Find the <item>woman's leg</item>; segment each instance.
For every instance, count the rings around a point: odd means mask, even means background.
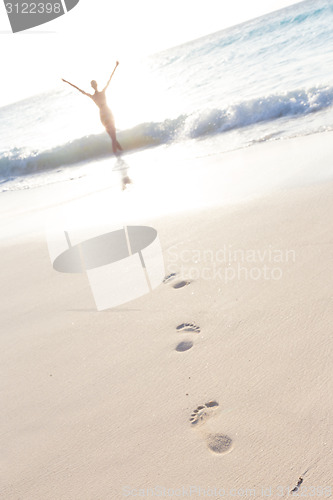
[[[116,131],[114,126],[112,125],[111,127],[110,125],[106,127],[106,130],[110,137],[112,142],[112,147],[114,155],[115,154],[117,154],[118,150],[122,152],[122,148],[116,138]]]

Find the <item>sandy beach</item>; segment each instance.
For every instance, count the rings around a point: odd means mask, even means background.
[[[331,497],[333,461],[332,450],[332,351],[333,269],[332,250],[333,159],[332,132],[257,145],[234,152],[189,160],[186,155],[156,175],[153,150],[133,157],[131,174],[134,183],[123,193],[117,183],[108,189],[102,176],[105,169],[100,162],[94,181],[89,177],[30,190],[3,193],[1,203],[1,378],[1,464],[0,497],[7,500],[100,500],[140,497],[284,498],[290,495]],[[111,211],[104,210],[104,223],[118,206],[123,221],[150,225],[158,231],[168,279],[153,291],[118,307],[97,312],[86,275],[57,273],[51,266],[43,224],[57,209],[64,211],[73,198],[89,211],[93,199],[96,210],[109,205]]]

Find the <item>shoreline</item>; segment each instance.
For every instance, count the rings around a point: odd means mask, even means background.
[[[145,151],[132,156],[127,160],[129,164],[129,175],[133,177],[134,185],[124,192],[120,191],[120,175],[109,167],[112,158],[88,165],[89,169],[87,174],[80,178],[47,185],[31,189],[5,192],[0,197],[0,219],[1,245],[10,237],[28,237],[30,232],[41,234],[43,228],[57,211],[74,209],[83,211],[86,218],[95,210],[95,223],[98,218],[105,219],[103,212],[109,211],[112,220],[113,213],[122,212],[124,221],[137,221],[148,219],[164,217],[223,205],[226,209],[273,195],[277,192],[283,193],[289,189],[320,184],[333,178],[333,170],[330,145],[333,131],[285,140],[262,143],[227,153],[216,153],[199,157],[193,157],[190,151],[176,146],[164,151],[164,158],[161,163],[161,153],[156,150]],[[320,171],[312,165],[320,165]]]

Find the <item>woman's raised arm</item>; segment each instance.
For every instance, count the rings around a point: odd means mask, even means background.
[[[116,69],[119,64],[118,60],[117,62],[116,60],[116,64],[114,69],[106,85],[103,90],[103,92],[107,89],[115,72]]]
[[[89,97],[92,97],[92,95],[84,91],[75,85],[68,81],[62,78],[62,81],[68,84],[73,87],[79,91],[83,94]]]

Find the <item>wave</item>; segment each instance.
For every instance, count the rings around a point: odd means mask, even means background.
[[[217,134],[263,122],[273,121],[285,117],[298,117],[329,108],[333,105],[333,87],[326,87],[294,90],[283,94],[274,94],[236,103],[222,109],[206,109],[198,111],[190,115],[182,115],[173,119],[167,119],[160,123],[153,122],[143,123],[135,127],[118,133],[119,141],[123,147],[124,153],[147,148],[172,142],[198,138]],[[112,154],[111,143],[107,134],[103,134],[86,136],[45,151],[30,151],[16,148],[0,155],[0,178],[5,179],[11,176],[22,175],[48,170],[105,157]]]
[[[296,90],[283,94],[275,94],[242,102],[232,105],[225,109],[213,109],[207,110],[191,115],[186,121],[184,133],[191,138],[196,138],[211,134],[222,133],[234,129],[256,124],[262,122],[266,122],[285,117],[301,116],[328,108],[333,105],[333,87],[326,87],[324,88],[316,88]]]

